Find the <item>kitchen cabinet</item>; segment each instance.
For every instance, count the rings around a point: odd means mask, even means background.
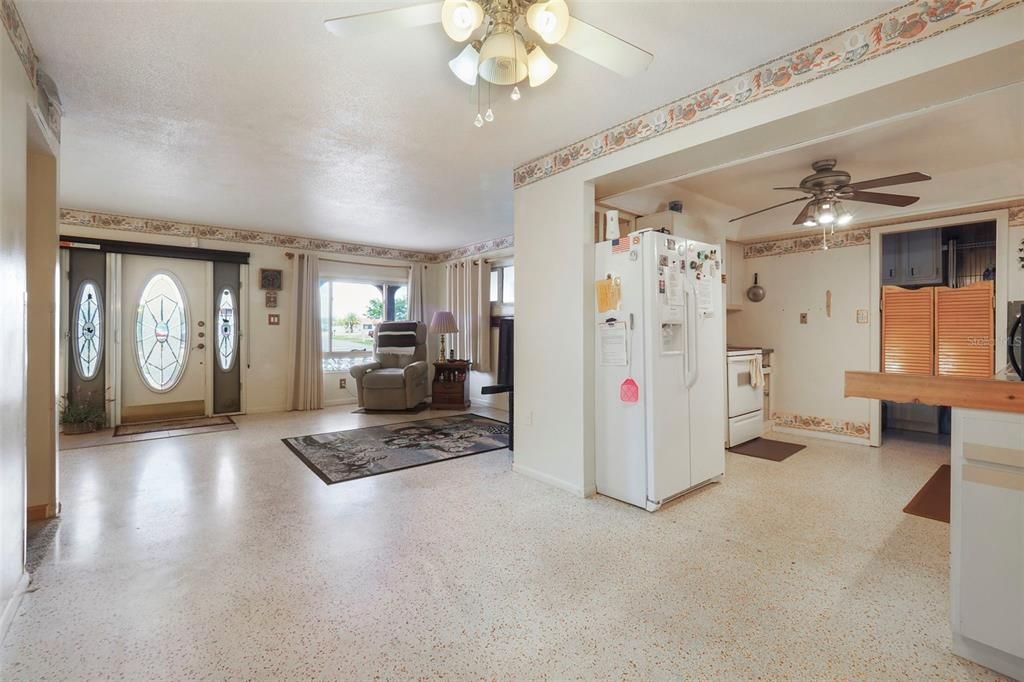
[[[726,276],[727,285],[726,290],[726,306],[729,311],[742,309],[746,299],[745,292],[749,285],[746,266],[743,256],[743,244],[727,240],[726,244],[724,266],[723,272]]]
[[[880,282],[884,285],[916,285],[937,284],[942,282],[942,253],[941,232],[939,228],[929,229],[883,235],[881,261],[882,269]]]

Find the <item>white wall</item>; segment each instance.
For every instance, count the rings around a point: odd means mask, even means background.
[[[651,172],[635,175],[641,179],[628,189],[696,172],[818,137],[833,135],[854,127],[969,94],[981,87],[985,76],[1016,77],[993,50],[1021,44],[1020,22],[1024,16],[1024,7],[1016,7],[996,20],[979,21],[873,60],[580,165],[514,191],[516,262],[516,469],[581,495],[593,491],[593,336],[593,247],[594,182],[604,177],[650,164]],[[937,70],[956,64],[955,74]]]
[[[727,338],[730,345],[771,347],[773,406],[776,412],[840,421],[869,422],[869,401],[857,398],[844,398],[844,372],[848,370],[870,370],[870,329],[867,323],[856,323],[857,309],[869,310],[870,300],[870,252],[868,244],[827,250],[745,259],[745,266],[750,277],[756,272],[767,294],[760,303],[744,302],[742,310],[727,315]],[[832,292],[831,318],[826,315],[826,293]],[[800,313],[808,313],[808,324],[800,324]]]

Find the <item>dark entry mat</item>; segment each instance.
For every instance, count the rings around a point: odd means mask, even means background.
[[[940,467],[917,493],[902,511],[906,513],[946,523],[950,523],[951,467],[948,463]]]
[[[778,462],[782,461],[806,447],[803,445],[779,441],[759,437],[745,443],[729,448],[730,452]]]
[[[114,431],[114,437],[120,437],[158,432],[175,431],[189,429],[199,429],[217,426],[230,426],[235,427],[234,421],[228,416],[216,416],[212,417],[204,417],[164,420],[160,421],[121,425],[116,427]]]

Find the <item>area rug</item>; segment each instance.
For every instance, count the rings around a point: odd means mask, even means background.
[[[951,468],[950,464],[943,464],[938,469],[912,499],[903,510],[906,513],[947,523],[950,523]]]
[[[117,437],[139,435],[156,432],[162,432],[179,431],[187,429],[204,429],[210,427],[221,427],[226,426],[235,427],[235,422],[228,416],[216,416],[212,417],[203,417],[165,420],[132,424],[120,425],[115,428],[113,436]]]
[[[730,448],[730,452],[778,462],[782,461],[806,447],[803,445],[779,441],[759,437],[752,440]]]
[[[324,483],[331,484],[491,451],[507,448],[509,428],[506,423],[473,414],[451,416],[281,439]]]

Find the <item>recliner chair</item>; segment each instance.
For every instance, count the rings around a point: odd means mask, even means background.
[[[381,332],[396,331],[405,328],[410,323],[394,322],[383,322],[376,326],[374,337],[374,361],[352,366],[349,371],[356,383],[359,406],[367,409],[378,410],[410,410],[426,400],[428,388],[428,366],[426,360],[426,325],[421,322],[415,323],[415,351],[411,354],[403,354],[380,352]]]

